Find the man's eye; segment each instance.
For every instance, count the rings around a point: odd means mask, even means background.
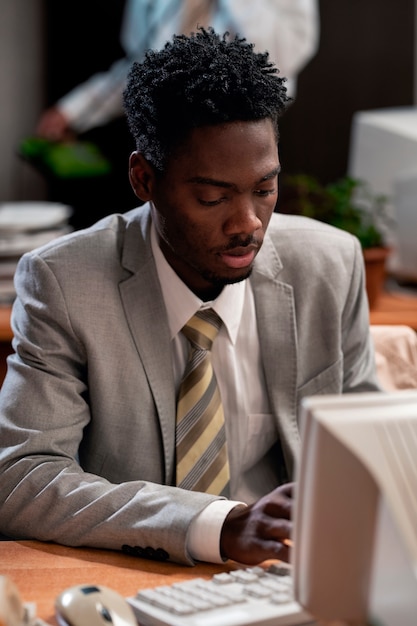
[[[199,203],[203,205],[208,207],[215,206],[223,202],[226,199],[223,197],[213,200],[207,200],[199,199]]]
[[[262,197],[266,197],[270,195],[272,195],[276,193],[276,189],[274,188],[272,189],[259,189],[254,192],[257,196]]]

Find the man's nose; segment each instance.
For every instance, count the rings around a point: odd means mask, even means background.
[[[258,215],[256,204],[253,199],[243,198],[244,197],[234,200],[230,215],[229,215],[224,228],[225,234],[230,235],[243,234],[247,235],[253,233],[257,230],[262,227],[262,222]]]

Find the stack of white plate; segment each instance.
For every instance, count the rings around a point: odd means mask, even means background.
[[[69,206],[58,203],[32,201],[34,202],[13,202],[0,204],[0,304],[7,304],[13,301],[15,294],[13,283],[13,277],[17,263],[21,255],[42,245],[57,237],[69,232],[71,228],[68,223],[73,210]]]

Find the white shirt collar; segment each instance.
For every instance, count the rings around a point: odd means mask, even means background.
[[[154,225],[151,224],[151,246],[167,312],[170,331],[172,339],[177,335],[188,320],[201,308],[212,307],[222,319],[232,343],[235,344],[243,309],[245,292],[247,280],[225,286],[219,296],[211,302],[204,302],[193,293],[182,281],[167,262],[159,246]]]

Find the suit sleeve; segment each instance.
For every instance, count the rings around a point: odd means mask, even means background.
[[[14,347],[16,352],[9,360],[7,375],[0,393],[0,533],[17,538],[32,538],[74,546],[92,546],[119,550],[123,547],[156,558],[164,558],[181,563],[194,564],[186,548],[186,539],[191,521],[216,497],[182,490],[138,479],[116,484],[95,473],[84,471],[78,461],[79,446],[91,420],[87,371],[88,365],[83,344],[74,331],[65,298],[51,268],[37,254],[22,257],[16,273],[17,298],[13,310]],[[152,463],[152,449],[143,463]]]

